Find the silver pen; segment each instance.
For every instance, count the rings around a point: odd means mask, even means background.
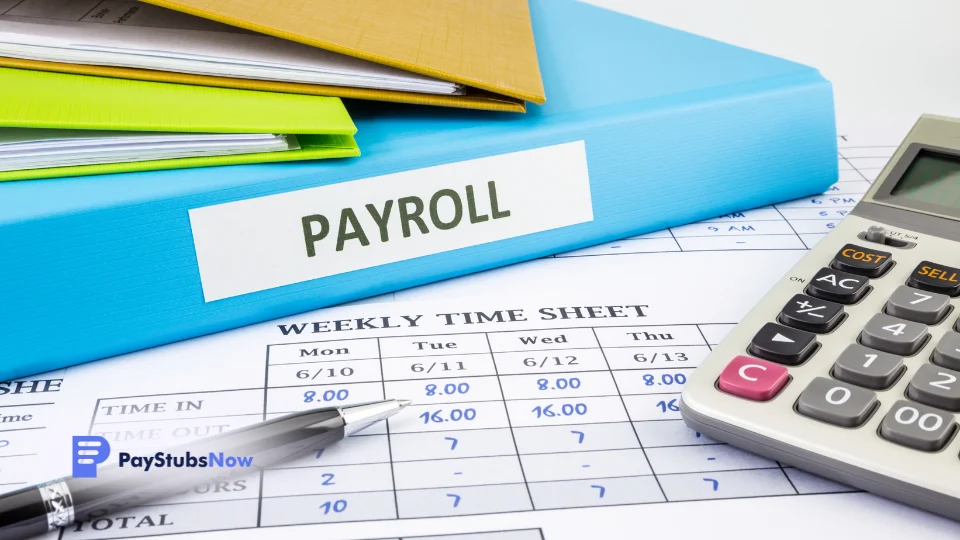
[[[288,415],[170,449],[132,458],[126,453],[118,455],[117,464],[104,467],[91,478],[66,477],[16,491],[0,496],[0,539],[19,540],[43,534],[63,526],[180,493],[207,482],[224,481],[271,467],[291,458],[321,449],[395,414],[411,403],[407,400],[387,400],[378,402],[335,408],[315,409]],[[142,467],[147,461],[155,467]],[[97,454],[96,449],[90,449],[91,456]]]

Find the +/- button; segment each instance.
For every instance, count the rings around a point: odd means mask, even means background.
[[[755,401],[768,401],[777,395],[789,380],[788,370],[783,366],[748,356],[738,355],[728,364],[721,374],[717,383],[720,390],[736,396]]]
[[[960,269],[934,263],[927,261],[922,261],[915,269],[908,279],[907,285],[911,287],[952,296],[956,296],[960,295]]]
[[[844,312],[842,305],[799,294],[793,297],[783,308],[779,317],[779,322],[792,327],[818,333],[830,332],[843,320]]]
[[[837,253],[832,264],[833,268],[848,272],[873,278],[882,276],[893,264],[892,253],[862,247],[852,244],[847,244]]]
[[[761,358],[787,365],[799,365],[808,359],[817,349],[819,345],[814,334],[773,323],[766,323],[754,337],[748,349],[749,353]]]
[[[821,268],[814,277],[806,289],[807,295],[844,304],[853,304],[860,300],[869,290],[869,278],[838,270],[827,268]]]

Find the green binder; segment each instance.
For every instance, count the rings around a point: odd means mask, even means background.
[[[0,171],[0,181],[19,180],[139,171],[359,156],[359,150],[353,138],[356,128],[339,98],[187,85],[4,68],[0,68],[0,128],[42,128],[84,130],[191,133],[227,133],[295,135],[300,148],[292,150],[213,156],[192,157]]]

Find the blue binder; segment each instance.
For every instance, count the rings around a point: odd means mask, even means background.
[[[531,13],[548,102],[522,115],[368,103],[349,103],[363,157],[310,163],[255,165],[6,183],[0,186],[0,381],[67,366],[578,248],[823,191],[837,179],[836,138],[831,85],[815,69],[576,2],[564,0],[531,0]],[[205,299],[189,213],[191,209],[577,141],[585,145],[593,221],[213,300]]]

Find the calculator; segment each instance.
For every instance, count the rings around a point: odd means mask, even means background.
[[[709,355],[685,385],[680,411],[687,425],[705,435],[833,480],[960,521],[960,320],[960,143],[960,120],[926,114],[919,119],[872,186],[855,208],[784,276]]]

